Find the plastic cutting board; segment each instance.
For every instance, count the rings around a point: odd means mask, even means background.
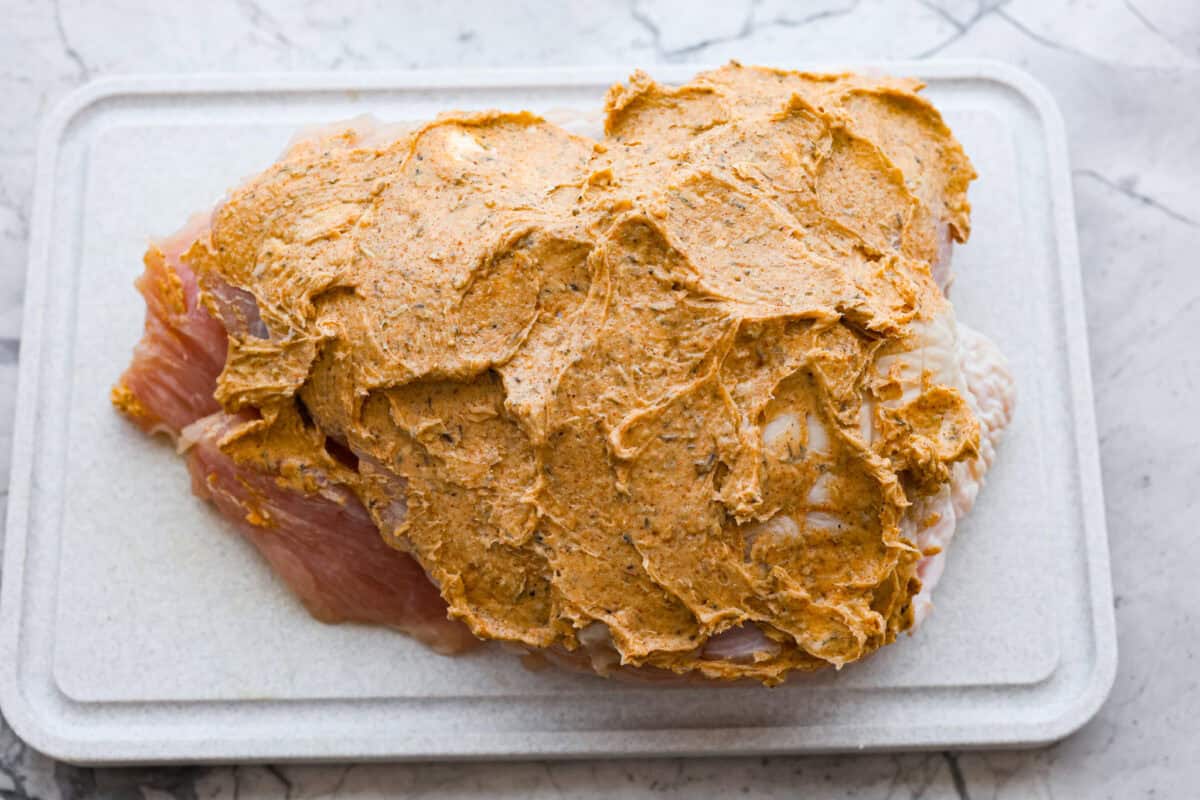
[[[1039,744],[1064,736],[1095,714],[1112,684],[1116,659],[1110,578],[1080,277],[1063,122],[1048,92],[1026,75],[1003,65],[974,62],[855,64],[920,77],[977,166],[972,240],[955,252],[954,300],[959,319],[992,336],[1011,359],[1019,390],[1018,410],[976,508],[957,533],[932,615],[920,631],[857,665],[792,681],[783,687],[648,687],[525,667],[496,648],[448,660],[389,630],[317,624],[215,511],[191,496],[184,464],[163,441],[143,437],[109,407],[108,392],[140,335],[144,306],[132,287],[148,237],[165,235],[276,158],[296,128],[370,113],[384,120],[421,120],[449,108],[597,109],[607,86],[634,68],[300,75],[141,77],[89,84],[68,98],[49,119],[40,143],[2,589],[0,692],[5,718],[34,748],[76,762],[386,759],[768,753]],[[650,69],[659,81],[684,81],[696,67]]]

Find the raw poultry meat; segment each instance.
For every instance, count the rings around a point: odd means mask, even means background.
[[[194,494],[209,500],[252,542],[315,618],[327,622],[357,622],[387,625],[413,636],[441,653],[458,653],[479,643],[462,624],[447,618],[446,605],[419,565],[407,554],[387,546],[356,496],[327,482],[308,494],[280,487],[271,474],[238,465],[217,446],[222,435],[248,415],[226,415],[212,397],[225,360],[227,328],[201,304],[195,276],[179,256],[206,231],[207,221],[199,216],[179,232],[151,247],[145,258],[145,271],[136,283],[147,304],[145,331],[132,361],[114,392],[114,402],[147,432],[168,434],[187,458]],[[230,286],[226,296],[243,302],[225,301],[220,317],[246,331],[260,324],[252,302]]]
[[[363,119],[300,139],[278,165],[233,194],[223,207],[150,250],[139,286],[147,302],[146,333],[112,399],[145,430],[171,433],[188,455],[194,490],[236,523],[319,620],[389,624],[444,652],[461,651],[482,637],[506,640],[590,671],[781,680],[789,670],[852,662],[925,618],[955,525],[970,509],[1013,408],[1012,381],[995,346],[956,321],[946,300],[951,242],[966,239],[968,162],[911,82],[747,70],[733,66],[671,91],[640,77],[609,94],[608,145],[596,145],[526,115],[450,115],[422,128],[376,130]],[[629,326],[669,313],[686,290],[729,305],[708,324],[703,302],[689,312],[714,332],[736,319],[720,369],[729,371],[729,403],[750,402],[757,378],[744,355],[764,362],[756,319],[819,320],[785,328],[803,361],[780,361],[758,418],[695,464],[697,484],[717,491],[746,566],[736,568],[759,584],[807,539],[836,554],[847,530],[883,530],[883,545],[866,573],[790,592],[838,590],[835,601],[761,599],[709,617],[692,605],[693,645],[645,645],[620,612],[583,610],[562,581],[539,584],[534,567],[481,538],[461,552],[451,540],[425,540],[413,525],[465,488],[479,525],[525,548],[562,524],[570,510],[480,492],[525,445],[498,421],[511,413],[534,439],[553,399],[519,347],[595,349],[587,327],[556,327],[538,320],[581,318],[596,293],[586,288],[598,254],[619,245],[627,263],[691,252],[701,277],[674,280],[675,298],[650,293]],[[512,315],[466,333],[470,317],[431,317],[424,301],[396,297],[394,313],[369,304],[363,278],[336,265],[375,262],[394,249],[370,214],[401,199],[389,213],[418,217],[395,187],[410,179],[453,225],[472,175],[495,175],[493,215],[524,221],[483,258],[506,285],[475,275],[449,285],[459,304],[503,300]],[[755,251],[753,230],[738,246],[781,266],[707,268],[684,220],[716,196],[789,214],[808,249],[790,257],[825,266],[837,309],[771,294],[764,280],[788,280],[787,238]],[[609,377],[617,404],[652,402],[608,433],[611,458],[634,464],[647,447],[637,425],[670,419],[671,402],[649,398],[636,366]],[[691,193],[645,194],[649,217],[678,227],[665,248],[619,218],[630,201],[609,199],[623,186],[654,186],[681,179]],[[545,301],[548,315],[522,321],[516,301],[533,264],[565,290],[584,286],[583,306]],[[850,463],[869,462],[898,512],[895,522],[854,522],[847,492],[875,492]],[[410,289],[453,263],[436,229],[415,225],[414,271],[398,262]],[[851,381],[839,390],[794,382],[797,368],[830,348],[862,364],[838,378],[834,362],[820,368],[823,381]],[[555,155],[527,179],[502,162],[508,140]],[[680,599],[688,593],[650,557],[652,542],[635,533],[644,568]],[[542,235],[556,208],[588,220]],[[853,419],[805,399],[834,390]],[[390,363],[340,340],[406,351]],[[526,492],[542,492],[557,479],[549,460]],[[379,179],[375,166],[396,156],[408,174]],[[782,137],[812,137],[810,152],[794,158]],[[559,603],[559,619],[535,624],[523,613],[545,614],[545,602]],[[468,463],[468,446],[492,453],[483,473]],[[331,401],[339,391],[360,399],[349,417]],[[660,427],[666,465],[680,432]],[[392,466],[417,459],[457,477]],[[712,163],[712,172],[679,172],[680,159]],[[796,624],[766,608],[809,608]],[[226,266],[246,247],[251,275]],[[762,467],[739,461],[736,450],[761,453]],[[302,195],[311,176],[326,181],[321,194]],[[845,325],[852,339],[822,333],[829,323]],[[549,355],[560,381],[573,364]],[[680,396],[702,409],[695,381]],[[789,480],[803,495],[772,498]],[[667,160],[651,153],[652,136],[663,140]],[[762,329],[783,342],[784,326]],[[505,341],[507,356],[486,355]],[[669,603],[647,614],[675,614]],[[366,422],[376,410],[384,427]]]

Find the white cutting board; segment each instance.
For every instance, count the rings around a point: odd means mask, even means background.
[[[421,120],[449,108],[597,109],[607,86],[633,68],[341,75],[155,77],[96,82],[70,96],[50,119],[41,139],[0,614],[0,698],[8,723],[34,747],[67,760],[100,763],[178,760],[432,758],[752,753],[1033,744],[1060,738],[1090,718],[1109,691],[1116,661],[1110,578],[1073,213],[1063,127],[1053,100],[1033,79],[1007,66],[975,62],[873,64],[888,73],[920,75],[981,174],[972,188],[973,237],[955,253],[954,299],[959,319],[992,336],[1011,359],[1018,386],[1018,411],[975,510],[958,532],[932,615],[922,629],[860,664],[777,687],[646,687],[523,667],[515,657],[493,648],[451,660],[387,630],[315,623],[229,524],[190,494],[185,466],[165,442],[146,438],[112,411],[107,394],[140,334],[144,307],[132,286],[148,236],[163,236],[276,158],[297,127],[370,113],[384,120]],[[686,81],[694,67],[652,69],[661,81]]]

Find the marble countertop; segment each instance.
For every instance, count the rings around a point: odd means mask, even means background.
[[[145,0],[82,4],[68,0],[0,1],[0,89],[7,102],[0,126],[0,485],[6,484],[37,128],[47,110],[68,90],[97,76],[136,72],[323,70],[612,63],[642,66],[687,61],[818,59],[838,61],[933,57],[988,57],[1015,63],[1048,84],[1063,109],[1070,142],[1111,546],[1121,662],[1112,695],[1095,719],[1066,741],[1041,750],[751,759],[322,766],[238,766],[89,770],[55,762],[29,749],[0,722],[0,798],[126,797],[159,798],[390,796],[494,798],[625,797],[1014,798],[1195,797],[1200,779],[1200,670],[1197,666],[1200,542],[1194,531],[1200,473],[1194,394],[1200,381],[1200,280],[1195,260],[1200,238],[1200,106],[1200,14],[1194,0],[1055,0],[878,2],[747,0],[719,4],[701,14],[697,2],[589,2],[292,3],[258,0],[169,5]]]

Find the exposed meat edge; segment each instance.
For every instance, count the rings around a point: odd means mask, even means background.
[[[208,229],[206,218],[194,218],[183,230],[148,249],[144,272],[136,284],[148,304],[143,338],[135,348],[133,360],[113,392],[114,403],[147,432],[169,434],[186,453],[194,493],[212,502],[254,545],[315,618],[325,622],[356,622],[385,625],[403,631],[441,653],[459,653],[479,643],[462,623],[447,618],[445,602],[418,564],[407,554],[388,547],[356,496],[332,484],[308,496],[278,486],[272,476],[237,465],[216,446],[222,435],[244,419],[223,413],[212,396],[226,357],[226,328],[202,306],[195,277],[179,255]],[[231,287],[214,295],[223,319],[255,334],[265,334],[252,303]]]
[[[238,466],[217,447],[221,437],[242,420],[220,412],[196,421],[183,430],[194,494],[211,501],[248,538],[295,593],[312,616],[325,623],[356,622],[384,625],[401,630],[443,654],[463,652],[478,642],[461,623],[447,619],[445,602],[413,558],[386,545],[365,509],[351,493],[337,486],[325,486],[319,494],[305,495],[278,488],[272,476]]]

